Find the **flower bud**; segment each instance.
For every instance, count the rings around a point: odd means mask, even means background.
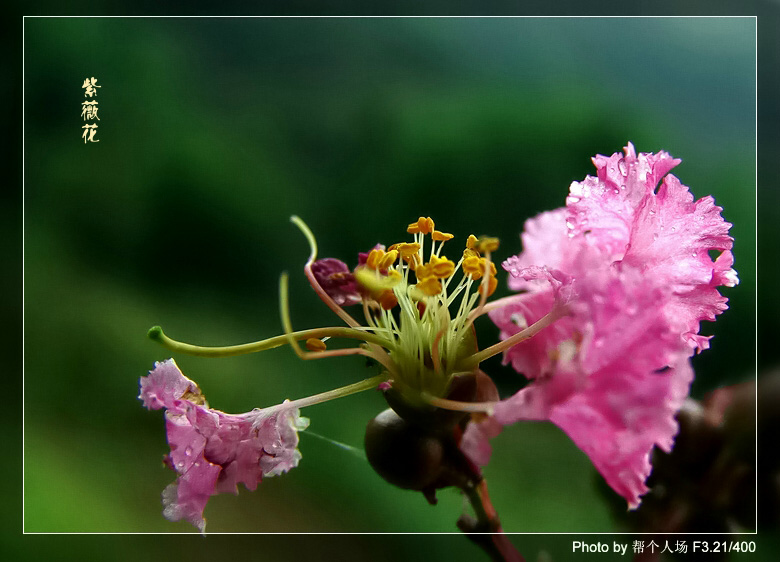
[[[434,435],[424,432],[420,427],[405,420],[391,409],[386,409],[368,423],[365,436],[365,451],[369,462],[376,472],[390,483],[404,489],[423,490],[435,482],[441,474],[444,455],[444,445],[441,439]]]

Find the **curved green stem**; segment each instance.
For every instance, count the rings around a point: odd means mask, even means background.
[[[172,351],[196,356],[213,358],[234,356],[258,352],[282,346],[289,343],[289,338],[292,337],[294,341],[312,338],[336,337],[356,339],[381,345],[388,345],[387,340],[369,332],[352,328],[336,327],[318,328],[294,332],[289,335],[284,334],[256,342],[230,346],[200,346],[177,341],[167,336],[159,326],[153,326],[148,333],[148,337]]]
[[[391,373],[395,372],[394,365],[383,348],[388,343],[384,340],[374,340],[382,343],[374,343],[371,350],[367,350],[362,347],[335,350],[331,351],[304,352],[294,336],[289,312],[288,299],[288,276],[285,271],[280,278],[279,294],[280,302],[280,313],[285,334],[284,336],[295,353],[302,359],[319,359],[333,356],[362,355],[370,358],[380,363]],[[358,330],[347,328],[343,329],[356,331]]]
[[[387,380],[387,376],[384,373],[340,388],[307,397],[287,402],[260,410],[265,413],[291,408],[301,408],[343,397],[356,393],[375,388],[381,383]]]
[[[304,272],[312,287],[324,303],[350,326],[357,328],[360,324],[330,297],[321,286],[312,271],[312,265],[316,259],[317,255],[317,248],[316,239],[306,223],[297,216],[293,215],[289,220],[298,227],[307,239],[310,247],[310,255],[304,267]]]

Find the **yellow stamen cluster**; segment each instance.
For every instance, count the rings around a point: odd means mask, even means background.
[[[414,271],[418,280],[417,287],[421,291],[428,296],[432,296],[441,293],[441,280],[449,277],[453,275],[455,271],[455,263],[444,256],[440,257],[433,254],[427,264],[418,265]]]
[[[417,234],[431,234],[433,241],[446,241],[452,239],[454,235],[436,230],[435,229],[435,224],[432,218],[428,217],[419,217],[418,221],[415,222],[408,225],[407,230],[408,233]]]
[[[461,266],[464,274],[470,276],[474,281],[482,278],[488,266],[488,262],[487,258],[481,256],[482,253],[490,253],[498,249],[499,245],[499,239],[491,237],[482,237],[478,238],[472,234],[467,238],[467,246],[463,254],[463,260]],[[488,272],[489,276],[487,287],[487,296],[491,296],[497,287],[497,269],[494,262],[490,260]]]
[[[462,268],[464,285],[456,287],[456,291],[468,290],[472,282],[482,279],[487,272],[489,279],[480,288],[486,287],[488,297],[494,292],[497,286],[497,270],[488,255],[498,248],[498,239],[469,235],[462,258],[457,264],[440,253],[444,243],[452,239],[453,235],[435,229],[435,223],[431,217],[421,217],[407,226],[407,232],[414,234],[414,241],[391,244],[387,250],[376,248],[369,253],[365,266],[355,271],[356,280],[380,307],[388,311],[396,306],[399,298],[411,298],[416,301],[440,295],[445,301],[451,302],[445,289],[449,279],[454,275],[458,268]],[[432,240],[427,261],[424,255],[424,241],[426,233],[430,235]],[[415,272],[416,284],[410,283],[409,274]]]

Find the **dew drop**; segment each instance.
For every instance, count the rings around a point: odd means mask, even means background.
[[[192,453],[192,447],[190,447],[188,446],[185,450],[185,454],[186,456],[190,456]]]
[[[569,230],[570,228],[570,230],[574,228],[574,224],[570,221],[566,221],[566,225]]]
[[[653,234],[653,239],[654,241],[658,240],[659,236],[658,232]]]
[[[184,467],[184,463],[183,461],[179,461],[176,465],[178,469],[183,469]]]
[[[677,226],[672,226],[671,229],[672,232],[675,232],[677,230],[676,227]]]

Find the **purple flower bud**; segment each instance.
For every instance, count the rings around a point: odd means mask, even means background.
[[[311,270],[315,278],[327,295],[331,297],[335,303],[341,306],[347,306],[357,304],[362,301],[354,276],[345,263],[335,258],[325,258],[312,263]]]

